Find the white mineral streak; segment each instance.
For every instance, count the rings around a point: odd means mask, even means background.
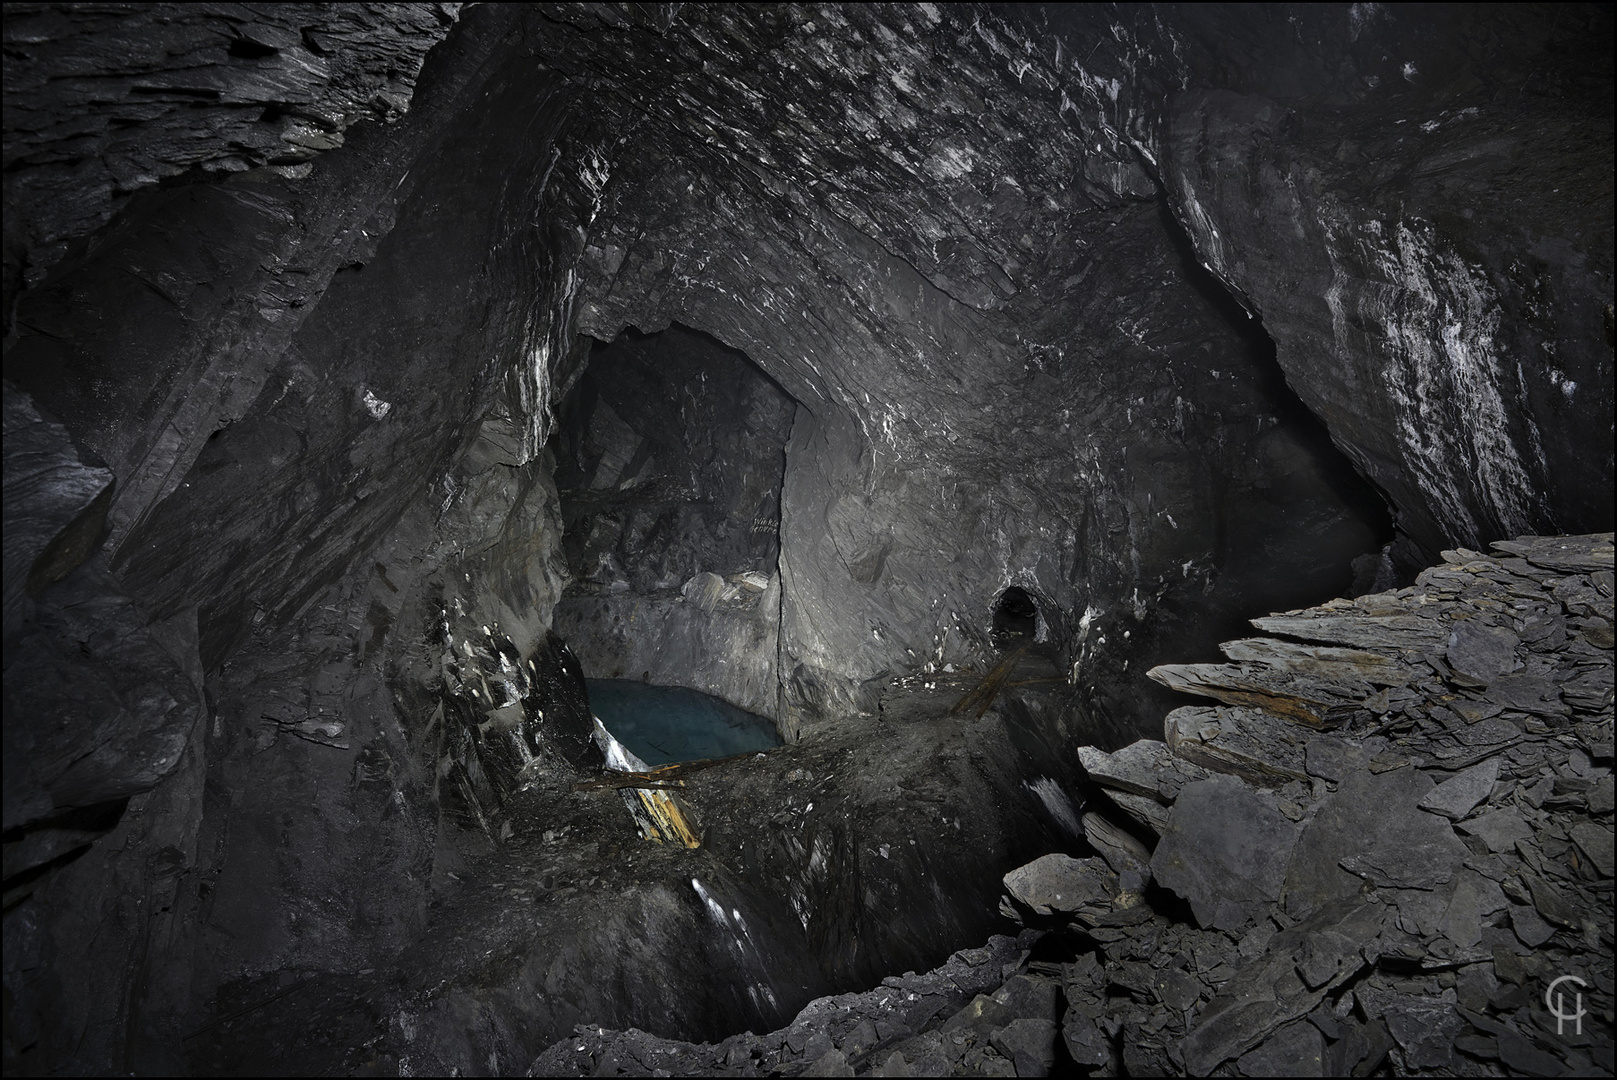
[[[581,284],[576,268],[570,267],[551,291],[548,308],[542,300],[527,316],[523,330],[522,362],[516,365],[512,380],[513,410],[523,426],[521,465],[539,456],[554,426],[552,395],[552,368],[575,338],[575,310]],[[590,205],[580,234],[593,225],[604,207],[604,193],[612,175],[611,164],[598,148],[591,148],[579,165],[579,180],[590,196]],[[540,195],[546,189],[558,155],[554,155],[540,184]]]
[[[1087,647],[1087,640],[1094,621],[1104,613],[1091,605],[1087,605],[1085,610],[1079,621],[1076,638],[1075,657],[1069,681],[1074,686],[1078,685],[1078,679]]]
[[[392,408],[391,403],[383,400],[369,389],[364,389],[363,394],[363,401],[367,411],[373,420],[379,421],[385,418]]]
[[[753,973],[760,974],[765,971],[763,962],[744,919],[738,909],[732,908],[728,913],[699,880],[693,877],[691,881],[692,886],[714,923],[728,933],[738,960]],[[778,1007],[777,1000],[770,987],[761,978],[747,987],[748,994],[755,1008],[762,1009],[764,999],[772,1009]]]
[[[601,155],[598,149],[592,149],[580,169],[580,179],[591,193],[591,207],[586,226],[593,224],[603,205],[605,188],[610,179],[611,173],[610,163]]]
[[[708,913],[715,923],[722,928],[729,929],[730,925],[728,917],[722,905],[716,901],[698,879],[692,878],[691,883],[698,896],[702,901]]]
[[[975,165],[978,155],[975,149],[968,146],[945,147],[931,158],[927,164],[928,171],[937,179],[957,179],[970,173]]]
[[[553,361],[565,352],[565,345],[574,335],[576,301],[580,290],[580,281],[575,268],[569,268],[559,284],[553,299],[553,312],[547,313],[540,304],[528,313],[524,327],[524,362],[516,366],[514,382],[514,409],[523,425],[522,464],[540,455],[553,427],[554,419],[551,398]]]
[[[501,687],[505,695],[505,700],[499,703],[503,706],[515,702],[520,702],[528,695],[528,684],[525,672],[518,666],[513,664],[502,651],[497,653],[500,661],[501,672],[493,677],[495,682]]]
[[[593,717],[595,727],[594,738],[605,755],[607,767],[614,770],[625,772],[649,772],[650,766],[615,738],[597,717]]]
[[[1039,777],[1031,782],[1024,781],[1023,786],[1036,796],[1054,821],[1071,836],[1076,839],[1082,839],[1084,834],[1077,811],[1066,791],[1053,779],[1046,777]]]
[[[1398,432],[1407,464],[1437,518],[1451,535],[1479,542],[1496,526],[1506,536],[1530,532],[1532,517],[1526,498],[1532,486],[1508,428],[1503,381],[1506,371],[1497,354],[1496,336],[1500,321],[1497,297],[1483,275],[1452,252],[1439,247],[1429,233],[1400,221],[1389,240],[1378,227],[1358,231],[1356,256],[1379,270],[1383,280],[1353,287],[1332,229],[1327,230],[1328,251],[1333,264],[1333,282],[1326,294],[1337,348],[1346,356],[1355,348],[1347,306],[1351,304],[1362,325],[1384,327],[1385,343],[1361,342],[1357,346],[1384,354],[1384,384],[1398,411]],[[1492,512],[1495,523],[1479,523],[1467,506],[1468,489]],[[1458,425],[1432,422],[1443,413],[1465,418]]]
[[[1237,287],[1233,279],[1233,262],[1225,242],[1211,216],[1198,200],[1190,180],[1182,178],[1179,183],[1181,197],[1180,202],[1187,230],[1196,242],[1197,251],[1203,258],[1203,266],[1228,287],[1232,295],[1245,308],[1247,304],[1244,291]]]
[[[649,772],[649,765],[621,743],[607,730],[598,717],[594,717],[594,739],[604,754],[608,768],[625,772]],[[622,800],[643,836],[649,839],[659,838],[661,834],[637,791],[625,789],[620,792]]]
[[[1350,41],[1356,41],[1365,28],[1373,24],[1382,14],[1384,5],[1376,3],[1353,3],[1349,9]]]

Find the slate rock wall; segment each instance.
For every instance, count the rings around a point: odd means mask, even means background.
[[[113,759],[96,806],[129,799],[120,821],[32,815],[14,834],[9,771],[7,859],[8,992],[24,1037],[6,1051],[86,1069],[167,1068],[179,1035],[205,1020],[220,990],[269,971],[352,969],[410,939],[438,858],[493,842],[483,829],[442,821],[436,769],[452,772],[466,755],[437,714],[445,614],[457,641],[496,625],[530,655],[542,646],[563,578],[556,496],[533,426],[548,424],[546,408],[529,408],[534,388],[567,371],[571,336],[550,319],[568,284],[546,252],[573,242],[571,186],[550,188],[553,228],[532,229],[569,110],[499,52],[521,13],[491,7],[464,25],[422,73],[422,105],[393,126],[362,125],[311,170],[250,169],[220,181],[141,191],[126,201],[114,222],[27,293],[7,353],[8,394],[66,418],[65,461],[105,462],[115,481],[90,561],[19,603],[21,646],[12,648],[14,568],[27,575],[36,557],[7,560],[8,664],[29,656],[28,677],[7,671],[7,767],[50,774],[58,750],[38,745],[41,719],[94,712],[85,749]],[[101,708],[108,663],[129,715]],[[114,655],[74,626],[90,605]],[[468,101],[493,101],[483,116],[506,140],[467,122]],[[506,123],[513,89],[534,122],[518,130]],[[477,174],[495,197],[464,202],[464,183]],[[174,669],[165,697],[143,692]],[[9,499],[16,444],[7,433]],[[8,753],[32,732],[35,752]]]
[[[677,320],[742,350],[803,406],[789,449],[782,507],[781,723],[789,735],[873,704],[882,679],[921,667],[984,663],[994,598],[1013,583],[1047,598],[1051,642],[1120,731],[1135,708],[1107,690],[1157,635],[1192,634],[1180,621],[1239,544],[1230,541],[1270,478],[1256,444],[1280,421],[1250,341],[1187,274],[1177,239],[1134,152],[1115,128],[1072,105],[1083,85],[1050,74],[1019,26],[974,13],[897,7],[684,14],[659,38],[626,26],[558,36],[550,47],[557,66],[596,73],[605,115],[622,114],[634,138],[603,142],[601,214],[581,267],[580,327],[604,340],[630,325],[648,333]],[[789,102],[766,125],[752,121],[761,100]]]
[[[1453,543],[1475,545],[1525,532],[1579,531],[1610,527],[1612,380],[1611,56],[1598,44],[1611,34],[1610,10],[1514,6],[1475,10],[1439,27],[1426,13],[1399,8],[1314,8],[1289,21],[1255,11],[1235,27],[1189,10],[1166,29],[1187,89],[1141,111],[1149,118],[1141,150],[1156,164],[1177,215],[1209,267],[1265,322],[1289,382],[1359,469],[1394,505],[1410,572]],[[1270,58],[1262,67],[1230,67],[1231,39]]]
[[[90,7],[14,2],[5,9],[5,311],[24,287],[37,284],[74,243],[102,225],[136,192],[188,174],[211,178],[267,165],[302,173],[322,152],[343,145],[346,129],[362,120],[393,121],[408,111],[423,59],[455,23],[461,4],[296,4],[249,7],[226,4],[109,4]]]
[[[743,351],[798,404],[782,482],[777,667],[782,728],[796,736],[872,707],[891,676],[985,662],[994,599],[1012,583],[1036,596],[1094,742],[1129,742],[1152,701],[1136,677],[1244,602],[1236,565],[1261,574],[1263,546],[1306,551],[1366,521],[1287,422],[1247,324],[1261,317],[1289,382],[1396,510],[1406,571],[1425,547],[1534,530],[1609,528],[1611,510],[1610,15],[1599,8],[1475,10],[1458,19],[1388,8],[1056,8],[475,6],[462,18],[435,8],[142,9],[8,9],[7,124],[7,664],[7,766],[7,830],[15,755],[53,801],[51,761],[94,748],[117,758],[104,780],[49,806],[102,815],[62,821],[27,797],[25,836],[8,835],[6,979],[31,1051],[55,1068],[161,1071],[167,1047],[231,988],[284,971],[349,969],[412,940],[435,881],[493,851],[505,823],[444,815],[439,780],[483,765],[444,721],[442,644],[508,640],[521,659],[542,648],[566,580],[561,505],[543,450],[587,343],[682,323]],[[13,504],[12,391],[66,432],[52,459],[91,483],[71,499]],[[125,702],[116,724],[65,724],[72,753],[28,751],[43,715],[70,717],[98,686]],[[1278,608],[1338,591],[1328,564],[1311,563]],[[97,640],[73,621],[92,610],[119,631]],[[51,522],[14,548],[13,513]]]

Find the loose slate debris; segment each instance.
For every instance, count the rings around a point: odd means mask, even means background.
[[[1497,758],[1491,758],[1441,783],[1420,801],[1419,807],[1454,820],[1463,819],[1492,792],[1499,775],[1500,763]]]
[[[1004,881],[1009,897],[1039,915],[1075,912],[1088,907],[1108,908],[1120,892],[1118,877],[1101,858],[1078,859],[1057,853],[1045,856],[1006,875]]]
[[[1111,754],[1080,747],[1080,761],[1103,798],[1091,798],[1082,823],[1095,857],[1050,854],[1006,875],[1002,912],[1032,928],[956,955],[936,972],[891,978],[870,993],[819,999],[783,1031],[701,1046],[588,1027],[538,1058],[531,1075],[637,1074],[794,1075],[1042,1075],[1074,1065],[1098,1075],[1510,1075],[1610,1074],[1613,1064],[1612,534],[1525,538],[1494,545],[1497,555],[1454,550],[1410,587],[1253,621],[1258,628],[1296,640],[1246,639],[1223,646],[1232,664],[1159,667],[1160,680],[1225,703],[1176,709],[1165,721],[1165,741],[1145,740]],[[1543,995],[1564,974],[1581,978],[1581,1034],[1559,1034]],[[1027,962],[1039,933],[1054,930],[1078,952],[1071,963]]]
[[[1216,772],[1230,774],[1256,785],[1278,786],[1293,780],[1305,780],[1306,774],[1303,746],[1278,744],[1268,736],[1268,724],[1264,714],[1243,708],[1223,708],[1187,707],[1172,711],[1165,724],[1168,747],[1180,758]],[[1259,729],[1256,736],[1247,734],[1242,727],[1250,715]]]

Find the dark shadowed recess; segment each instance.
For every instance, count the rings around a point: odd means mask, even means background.
[[[1246,344],[1244,360],[1257,375],[1258,409],[1272,413],[1279,421],[1262,442],[1262,460],[1252,463],[1259,481],[1251,486],[1226,477],[1216,499],[1220,504],[1218,558],[1220,570],[1201,595],[1177,609],[1164,608],[1155,631],[1140,646],[1140,657],[1130,668],[1143,672],[1157,663],[1219,660],[1218,643],[1252,635],[1251,617],[1305,607],[1324,598],[1398,586],[1387,553],[1396,537],[1387,499],[1333,443],[1323,422],[1295,395],[1277,361],[1275,344],[1258,317],[1204,266],[1164,200],[1159,212],[1177,250],[1181,275],[1224,319]],[[1128,690],[1138,694],[1139,737],[1158,738],[1162,714],[1187,700],[1144,679],[1128,680]]]
[[[1260,378],[1263,397],[1296,447],[1286,461],[1276,461],[1300,481],[1295,485],[1278,482],[1256,517],[1231,515],[1223,549],[1225,573],[1213,603],[1233,608],[1213,634],[1220,640],[1247,629],[1241,611],[1285,610],[1316,603],[1321,596],[1353,595],[1406,582],[1376,581],[1381,549],[1395,539],[1388,498],[1363,476],[1333,442],[1325,425],[1295,394],[1277,361],[1275,344],[1260,319],[1200,262],[1190,241],[1164,202],[1160,208],[1178,253],[1184,279],[1228,320],[1247,343],[1247,357]],[[1316,517],[1334,502],[1340,520],[1331,527],[1315,529]],[[1315,485],[1311,491],[1300,484],[1304,476]],[[1284,506],[1288,495],[1298,499],[1295,506]]]
[[[1038,609],[1036,601],[1022,588],[1012,585],[1001,593],[994,610],[992,630],[997,644],[1002,648],[1012,648],[1034,640],[1037,630]]]

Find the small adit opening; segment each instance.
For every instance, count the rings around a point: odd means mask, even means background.
[[[1010,649],[1033,643],[1037,633],[1038,609],[1036,601],[1023,589],[1017,586],[1010,586],[1002,592],[995,606],[992,622],[992,635],[995,646],[1001,649]]]

